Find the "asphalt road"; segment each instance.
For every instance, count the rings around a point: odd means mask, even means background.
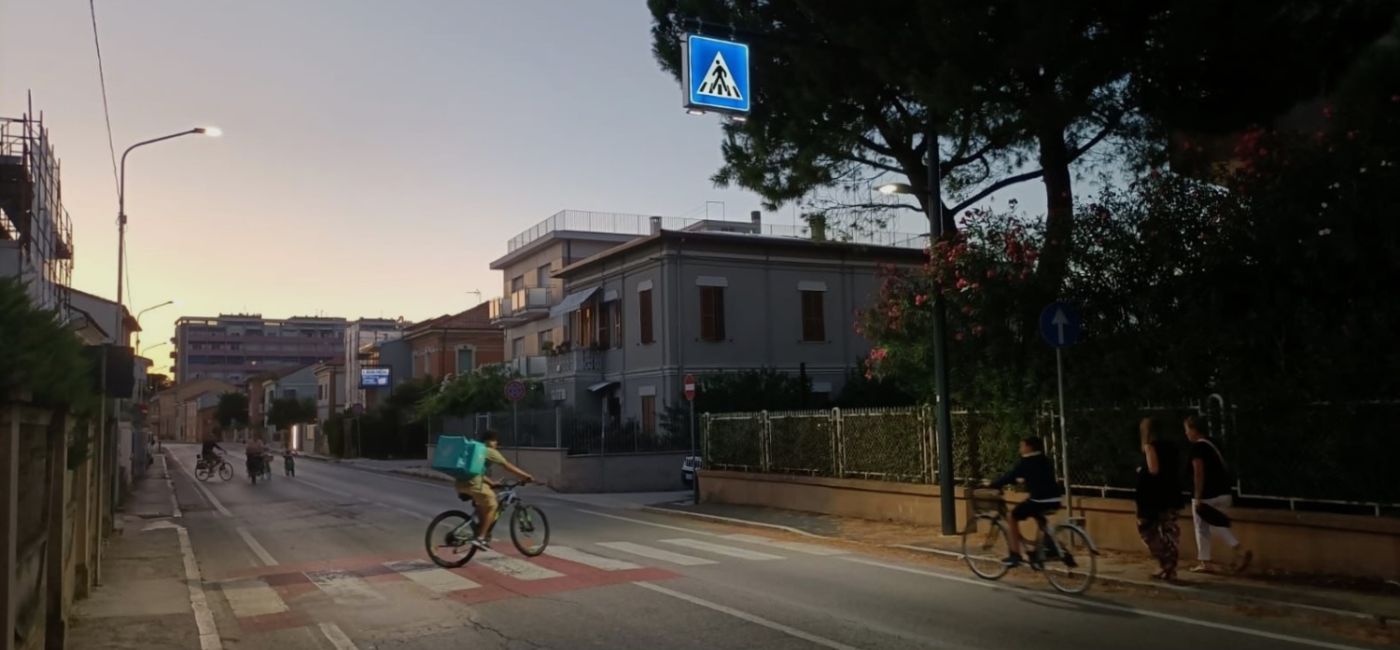
[[[882,555],[631,510],[616,510],[552,498],[543,488],[526,488],[526,498],[547,511],[552,529],[551,552],[535,560],[517,556],[504,531],[497,531],[496,552],[451,572],[430,566],[423,547],[424,528],[436,512],[461,506],[448,485],[299,459],[296,477],[284,477],[279,460],[272,481],[251,486],[238,451],[228,454],[237,469],[233,481],[197,483],[193,477],[195,446],[169,445],[178,501],[203,581],[203,590],[222,648],[257,649],[659,648],[892,649],[1119,648],[1175,650],[1196,647],[1242,650],[1367,647],[1295,618],[1261,616],[1152,594],[1098,589],[1082,597],[1058,596],[1040,581],[989,583],[977,580],[955,563]]]

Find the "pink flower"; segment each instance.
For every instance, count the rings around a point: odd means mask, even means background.
[[[869,354],[870,359],[877,362],[886,359],[888,353],[885,347],[873,347]]]
[[[986,273],[986,279],[994,279],[998,276],[995,270],[988,270]]]
[[[873,374],[871,371],[867,370],[864,374],[865,379],[868,380],[873,380]]]
[[[923,294],[917,294],[914,299],[915,306],[921,306],[926,303],[928,299],[927,295]]]
[[[981,325],[974,325],[971,329],[973,336],[980,336],[986,329]]]
[[[958,290],[965,290],[969,285],[968,281],[964,278],[959,278],[955,285]]]

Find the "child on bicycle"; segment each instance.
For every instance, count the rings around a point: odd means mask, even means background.
[[[534,477],[507,461],[498,449],[499,437],[496,431],[488,431],[483,434],[481,441],[486,445],[485,457],[486,463],[483,473],[469,479],[458,479],[454,485],[461,499],[470,498],[474,503],[479,516],[478,521],[485,531],[478,530],[469,542],[473,545],[484,550],[489,547],[491,530],[495,522],[498,508],[497,498],[493,488],[497,484],[488,477],[492,465],[498,465],[525,482],[531,482]]]
[[[1046,526],[1046,515],[1058,511],[1061,506],[1061,493],[1055,479],[1053,464],[1044,453],[1044,443],[1040,437],[1032,436],[1023,439],[1019,444],[1020,458],[1008,473],[991,483],[991,487],[999,489],[1017,481],[1023,482],[1029,490],[1029,498],[1012,509],[1009,530],[1009,555],[1003,562],[1012,568],[1022,564],[1020,522],[1032,518],[1043,531]]]

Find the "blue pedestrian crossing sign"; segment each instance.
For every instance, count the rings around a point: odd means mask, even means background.
[[[691,34],[684,37],[682,49],[682,77],[686,109],[737,114],[748,114],[751,104],[749,65],[749,50],[746,44]]]
[[[1056,302],[1049,305],[1042,311],[1040,319],[1040,332],[1043,339],[1052,347],[1061,348],[1077,343],[1081,337],[1082,319],[1080,312],[1074,304],[1066,302]]]

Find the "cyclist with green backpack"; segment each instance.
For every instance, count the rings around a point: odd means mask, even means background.
[[[481,442],[485,445],[485,463],[483,471],[469,478],[460,478],[455,481],[456,490],[462,499],[470,498],[474,503],[485,531],[478,530],[469,543],[485,550],[490,544],[490,532],[495,522],[498,511],[497,497],[493,489],[495,484],[488,476],[492,465],[498,465],[525,482],[531,482],[533,477],[508,461],[498,450],[499,437],[496,431],[487,431],[482,436]]]

